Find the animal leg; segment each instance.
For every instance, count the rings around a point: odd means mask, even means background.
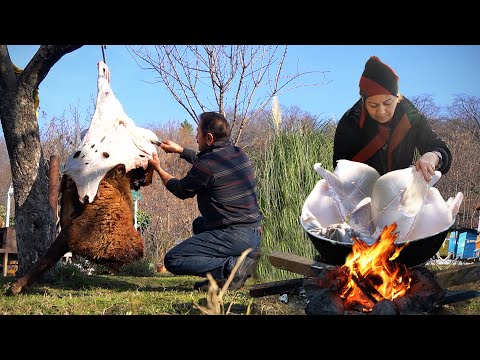
[[[30,285],[34,282],[45,272],[54,266],[69,249],[67,242],[66,232],[62,230],[55,240],[51,245],[47,251],[24,276],[15,281],[10,288],[11,294],[17,295],[25,290]]]

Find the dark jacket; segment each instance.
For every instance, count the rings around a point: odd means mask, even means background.
[[[183,179],[170,179],[166,186],[168,190],[181,199],[191,198],[197,195],[197,200],[199,211],[206,221],[204,226],[208,229],[221,228],[229,225],[240,224],[247,224],[255,227],[261,225],[262,214],[259,208],[256,191],[256,184],[252,164],[245,152],[238,147],[232,145],[230,139],[214,142],[208,149],[198,153],[191,149],[185,149],[179,156],[194,165]]]
[[[432,151],[439,151],[442,155],[442,163],[438,170],[443,174],[447,173],[451,164],[451,153],[445,142],[432,130],[425,116],[420,113],[409,100],[403,97],[397,106],[392,120],[385,124],[381,124],[372,119],[365,109],[365,120],[361,128],[359,122],[363,104],[362,98],[344,114],[337,125],[334,142],[333,166],[335,169],[337,160],[344,159],[362,162],[373,167],[382,175],[390,171],[409,167],[414,164],[415,149],[419,151],[420,155]]]

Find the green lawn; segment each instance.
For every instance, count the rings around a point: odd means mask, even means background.
[[[0,314],[4,315],[21,314],[77,315],[81,314],[104,315],[125,315],[129,314],[138,315],[198,315],[202,313],[194,304],[207,307],[207,294],[193,290],[193,284],[201,279],[196,277],[163,275],[151,277],[116,276],[106,275],[94,275],[90,276],[76,273],[67,279],[63,278],[51,284],[34,284],[24,293],[17,296],[7,295],[9,286],[15,279],[11,277],[0,277],[0,285],[3,289],[0,293]],[[250,298],[248,290],[249,285],[253,284],[253,280],[248,280],[245,287],[237,291],[227,292],[223,299],[222,314],[231,314],[244,315],[248,314],[273,315],[304,314],[304,308],[290,304],[284,304],[278,300],[278,296],[271,296],[259,298]]]
[[[114,315],[201,315],[202,311],[197,306],[208,308],[207,293],[193,291],[193,284],[201,278],[161,274],[145,277],[132,276],[88,275],[77,271],[71,272],[63,271],[54,283],[38,283],[28,288],[26,292],[17,296],[7,295],[10,284],[14,281],[15,277],[0,277],[0,315],[9,315]],[[224,296],[220,314],[237,315],[305,315],[305,297],[290,295],[286,305],[279,300],[279,295],[274,295],[256,298],[249,297],[249,287],[256,282],[250,278],[243,289],[236,291],[228,291]],[[458,314],[475,315],[480,314],[480,298],[473,299],[449,305],[448,309]],[[480,290],[480,281],[459,287],[455,290]]]

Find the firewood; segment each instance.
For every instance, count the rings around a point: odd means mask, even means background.
[[[359,273],[357,273],[355,277],[355,275],[351,277],[355,284],[360,288],[362,292],[368,299],[374,303],[377,303],[377,301],[373,295],[374,294],[378,296],[381,296],[372,284],[369,279],[368,279],[364,277]]]
[[[295,279],[285,280],[253,285],[249,288],[249,293],[251,297],[259,297],[290,292],[298,291],[302,286],[304,279],[302,278]]]
[[[434,276],[438,284],[444,289],[454,286],[468,283],[478,281],[480,281],[480,263],[462,266],[457,268],[437,271]]]
[[[325,264],[290,253],[282,252],[272,252],[269,256],[269,260],[272,265],[278,268],[286,270],[291,272],[309,277],[313,277],[318,275],[322,269],[329,266]]]

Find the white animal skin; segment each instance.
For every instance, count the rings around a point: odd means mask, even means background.
[[[325,179],[319,180],[314,188],[305,201],[302,211],[302,219],[306,220],[309,218],[316,221],[321,227],[325,228],[332,224],[337,224],[344,221],[337,203],[334,198],[332,190]]]
[[[98,190],[99,183],[108,171],[119,164],[124,164],[127,172],[135,168],[147,168],[149,159],[156,148],[153,144],[158,142],[158,138],[152,131],[136,126],[133,120],[128,117],[121,104],[115,96],[110,86],[110,72],[105,62],[99,61],[98,65],[98,78],[97,82],[98,88],[95,111],[88,129],[79,146],[68,158],[64,172],[72,178],[76,184],[80,201],[93,202]]]
[[[397,225],[396,232],[398,234],[397,242],[402,242],[408,238],[410,232],[413,227],[416,217],[423,205],[425,197],[429,188],[429,184],[424,179],[422,174],[416,171],[414,167],[392,171],[382,176],[376,183],[373,189],[371,206],[373,223],[380,233],[384,227],[391,225],[395,221]],[[435,179],[439,177],[440,172],[437,172]]]
[[[306,230],[314,234],[331,234],[333,228],[338,228],[342,235],[335,237],[343,242],[352,242],[351,238],[344,235],[358,234],[369,243],[374,242],[385,227],[395,222],[397,226],[397,243],[420,239],[436,234],[449,228],[457,215],[464,195],[460,192],[454,198],[450,198],[445,202],[437,189],[432,186],[440,179],[441,173],[437,170],[429,184],[425,181],[422,174],[416,171],[414,167],[393,171],[381,176],[372,168],[368,165],[347,160],[339,160],[333,173],[322,168],[320,164],[315,164],[314,168],[324,179],[320,180],[307,198],[302,209],[301,221]]]
[[[372,192],[373,186],[380,176],[376,170],[368,165],[362,163],[345,160],[338,160],[337,165],[333,173],[323,168],[320,163],[315,163],[314,168],[318,174],[324,178],[332,190],[332,196],[339,207],[344,221],[350,216],[352,212],[365,197],[369,197]]]

